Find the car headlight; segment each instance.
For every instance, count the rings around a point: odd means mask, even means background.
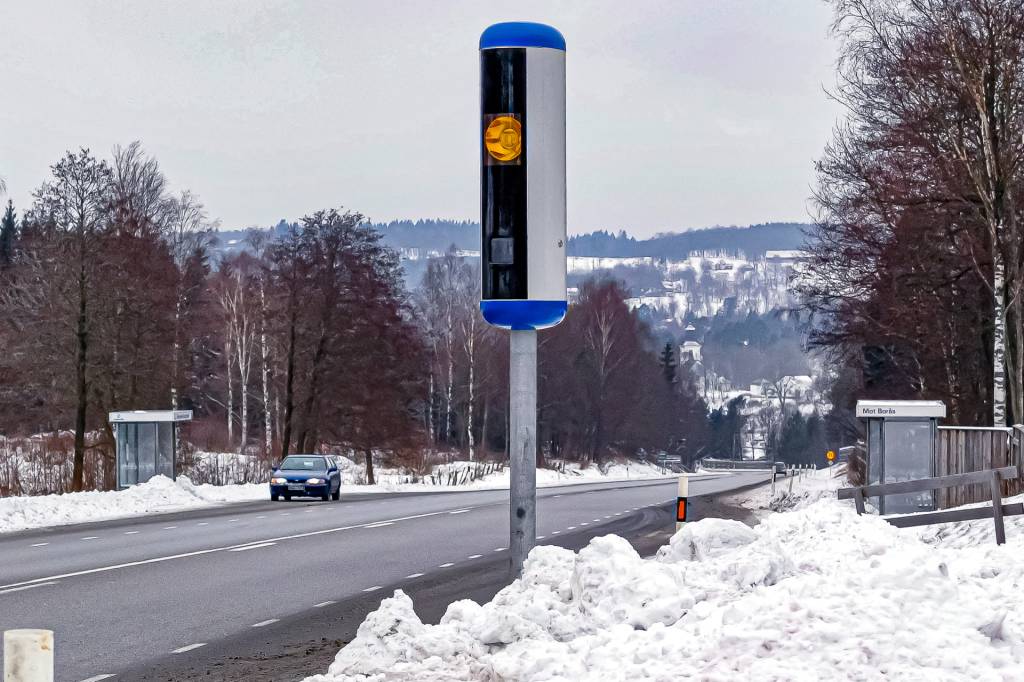
[[[270,482],[273,484],[283,484],[288,483],[286,479],[282,477],[272,477]]]
[[[320,478],[309,478],[305,483],[315,485],[324,483],[324,480]]]

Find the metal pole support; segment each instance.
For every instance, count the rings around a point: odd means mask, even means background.
[[[524,562],[535,543],[536,533],[536,431],[537,383],[537,332],[533,330],[510,330],[510,337],[510,519],[510,544],[511,572],[514,577],[521,575]]]
[[[4,659],[4,673],[3,682],[54,682],[54,640],[52,631],[40,629],[15,629],[4,632],[3,643]]]

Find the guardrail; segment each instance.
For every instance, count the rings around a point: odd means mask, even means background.
[[[988,484],[993,503],[991,507],[976,507],[892,517],[883,517],[888,523],[901,528],[988,518],[993,518],[997,544],[1005,544],[1004,516],[1024,514],[1024,503],[1002,504],[1001,481],[1018,479],[1018,470],[1015,465],[1001,468],[938,477],[838,489],[838,499],[853,499],[858,514],[865,514],[864,498],[869,497],[929,491],[968,485]]]

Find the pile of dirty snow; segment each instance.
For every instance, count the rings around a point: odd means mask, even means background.
[[[983,522],[974,522],[951,543],[932,537],[926,542],[918,529],[898,529],[873,516],[857,516],[850,505],[825,498],[795,511],[773,514],[752,529],[732,520],[708,519],[686,525],[654,559],[642,559],[623,538],[598,537],[577,554],[554,546],[539,546],[532,551],[522,577],[483,606],[468,600],[452,603],[438,625],[422,624],[409,597],[398,590],[365,619],[355,639],[340,651],[326,674],[309,677],[306,682],[376,681],[499,680],[533,681],[710,679],[715,680],[1018,680],[1024,667],[1024,563],[1018,560],[1024,545],[1024,524],[1007,524],[1007,544],[997,548]]]
[[[228,503],[265,499],[267,495],[267,484],[255,484],[218,486],[206,484],[194,485],[187,477],[179,476],[175,482],[164,476],[156,476],[148,482],[118,491],[94,491],[53,495],[0,498],[0,532],[10,532],[35,528],[97,521],[156,513],[177,511]]]

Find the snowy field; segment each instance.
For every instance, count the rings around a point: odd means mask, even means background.
[[[734,521],[709,519],[691,523],[652,559],[642,559],[625,540],[614,536],[598,537],[579,553],[544,545],[532,551],[523,576],[483,606],[467,600],[451,604],[438,626],[421,623],[408,596],[398,590],[365,619],[355,639],[340,651],[326,674],[309,677],[306,682],[374,681],[515,681],[738,680],[975,680],[1007,682],[1024,679],[1024,518],[1007,518],[1007,545],[995,546],[991,520],[900,530],[873,516],[858,517],[850,504],[838,502],[827,488],[836,484],[824,477],[804,477],[804,491],[787,497],[790,510],[768,515],[753,529]],[[777,504],[763,490],[747,498],[753,506]]]
[[[89,492],[0,498],[0,533],[177,511],[234,503],[269,499],[269,491],[266,483],[215,485],[205,484],[195,485],[184,475],[173,481],[160,475],[148,482],[120,491]],[[379,474],[380,485],[358,485],[358,480],[364,480],[363,467],[345,458],[338,458],[342,465],[343,493],[420,492],[424,491],[504,489],[509,487],[509,470],[505,468],[463,485],[447,485],[407,482],[409,475],[390,469],[382,469]],[[610,464],[603,473],[595,467],[581,469],[568,465],[564,472],[545,469],[537,471],[538,487],[657,478],[662,477],[661,469],[645,464]],[[464,461],[438,467],[438,480],[447,480],[451,470],[473,465]]]

